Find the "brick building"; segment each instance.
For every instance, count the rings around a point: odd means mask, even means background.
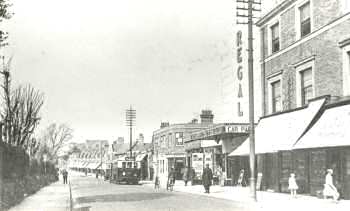
[[[166,122],[161,123],[161,128],[153,132],[153,136],[152,140],[154,157],[153,155],[153,161],[155,168],[155,174],[158,175],[162,183],[166,181],[169,171],[174,166],[176,173],[176,179],[182,179],[182,174],[186,164],[186,156],[184,138],[193,132],[205,128],[209,125],[213,124],[213,120],[214,116],[211,111],[203,110],[201,116],[200,114],[201,120],[200,124],[195,118],[190,123],[170,124]]]
[[[263,116],[260,120],[256,130],[255,150],[257,154],[257,170],[262,177],[257,187],[266,190],[288,192],[288,178],[290,173],[296,173],[299,187],[298,192],[321,196],[324,185],[326,169],[330,168],[334,170],[334,180],[342,198],[350,199],[350,184],[348,180],[350,176],[350,146],[348,129],[345,129],[350,121],[350,112],[348,114],[350,89],[350,1],[340,0],[284,0],[258,21],[256,26],[260,27],[261,37],[261,56],[262,106]],[[230,154],[232,156],[245,156],[249,154],[249,139]]]
[[[262,105],[263,115],[272,114],[278,112],[292,109],[306,105],[309,99],[325,95],[330,95],[334,98],[346,96],[350,94],[349,78],[350,74],[349,67],[350,35],[350,20],[349,16],[350,6],[350,2],[343,0],[285,0],[257,22],[261,33],[261,63],[263,99]]]

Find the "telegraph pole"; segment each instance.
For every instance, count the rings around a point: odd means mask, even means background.
[[[103,172],[102,165],[103,160],[102,157],[102,140],[100,140],[100,160],[101,166],[100,164],[101,173],[101,177],[102,175],[102,170]]]
[[[254,87],[253,52],[253,17],[254,19],[253,13],[254,11],[261,12],[261,0],[236,0],[237,2],[237,24],[248,24],[248,69],[249,91],[249,115],[250,131],[249,135],[250,143],[249,142],[250,148],[249,160],[250,166],[250,184],[251,196],[254,201],[257,201],[256,192],[255,167],[255,134],[254,111]],[[247,19],[247,22],[238,22],[238,18],[242,18]],[[253,7],[258,6],[259,8]]]
[[[135,126],[136,112],[136,110],[132,109],[131,105],[130,108],[126,110],[126,126],[128,126],[130,131],[130,158],[132,158],[132,127]]]

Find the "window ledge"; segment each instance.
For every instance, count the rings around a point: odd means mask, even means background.
[[[346,38],[348,39],[343,40],[338,43],[339,47],[342,48],[348,45],[350,45],[350,38]]]

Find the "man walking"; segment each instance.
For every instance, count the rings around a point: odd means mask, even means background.
[[[67,180],[68,174],[67,170],[63,170],[63,174],[62,172],[63,176],[63,184],[67,184]]]
[[[189,166],[185,167],[183,175],[183,179],[185,184],[186,187],[189,179],[190,179],[189,176],[190,172],[190,168],[188,167]]]
[[[205,193],[210,193],[210,187],[212,183],[213,176],[212,171],[209,167],[209,164],[206,164],[206,167],[203,172],[202,179],[203,185],[205,189]]]

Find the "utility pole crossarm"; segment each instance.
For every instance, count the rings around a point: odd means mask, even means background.
[[[133,150],[132,141],[132,127],[135,126],[136,114],[136,110],[131,108],[133,107],[131,105],[130,108],[126,110],[126,126],[129,127],[130,133],[130,157],[132,157],[132,148]]]

